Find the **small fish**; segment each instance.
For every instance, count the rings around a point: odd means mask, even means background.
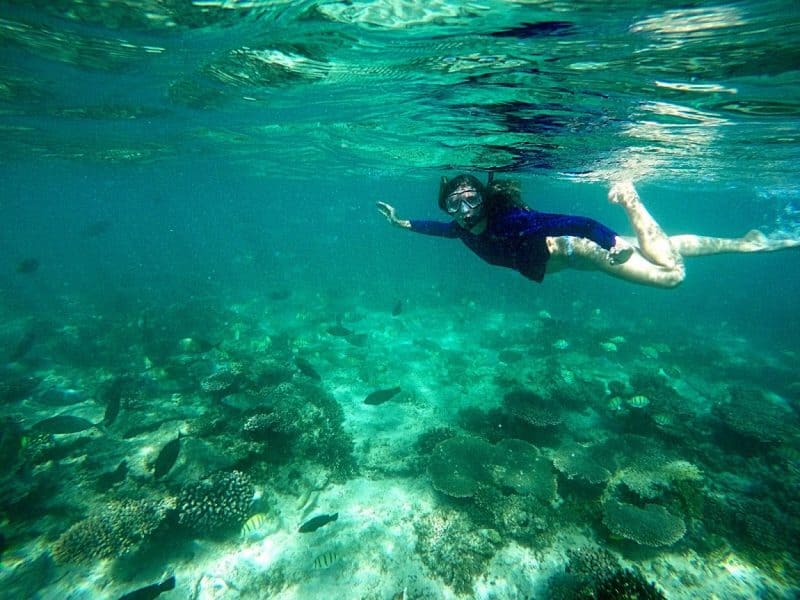
[[[102,422],[104,426],[109,426],[113,424],[117,417],[120,411],[123,382],[122,378],[117,378],[106,391],[106,406],[103,420]]]
[[[219,350],[222,341],[214,343],[206,339],[193,337],[188,337],[180,340],[179,341],[178,345],[181,351],[187,353],[200,354],[204,354],[214,349]]]
[[[104,492],[110,489],[114,485],[124,480],[128,471],[127,461],[123,459],[114,470],[101,473],[98,478],[96,484],[96,489],[100,492]]]
[[[378,390],[371,393],[364,399],[364,404],[371,405],[379,405],[388,401],[401,392],[401,387],[394,387],[388,389]]]
[[[650,402],[649,398],[643,395],[635,395],[627,400],[628,405],[634,408],[640,409],[648,406]]]
[[[268,293],[268,299],[275,301],[280,301],[288,299],[291,295],[291,290],[276,290]]]
[[[403,304],[402,300],[397,300],[397,301],[394,305],[391,313],[394,317],[398,316],[402,313],[403,309]]]
[[[345,327],[340,324],[330,327],[325,331],[329,334],[338,337],[348,337],[353,335],[353,331]]]
[[[300,372],[314,380],[321,381],[321,377],[308,360],[301,357],[295,357],[295,363]]]
[[[329,567],[333,564],[338,560],[338,555],[333,551],[328,551],[321,554],[314,559],[313,563],[313,567],[317,569],[325,569]]]
[[[258,537],[262,537],[266,526],[269,524],[269,516],[264,513],[256,513],[247,519],[247,521],[243,524],[240,532],[243,539]]]
[[[352,345],[357,347],[361,347],[365,346],[369,338],[368,334],[362,333],[355,333],[343,339],[347,342]]]
[[[168,473],[175,463],[179,455],[181,434],[179,432],[178,436],[164,445],[160,451],[154,463],[154,479],[159,479]]]
[[[159,583],[149,585],[135,590],[120,597],[119,600],[152,600],[159,596],[163,592],[171,590],[175,588],[175,577],[174,575]]]
[[[338,512],[331,514],[323,514],[313,517],[305,522],[300,526],[298,531],[301,533],[306,533],[313,532],[327,524],[338,519]]]
[[[35,258],[24,258],[18,262],[16,268],[16,272],[20,274],[31,274],[37,271],[40,265],[39,260]]]
[[[63,434],[80,432],[95,427],[95,423],[83,418],[70,415],[60,415],[48,418],[34,424],[31,428],[31,432],[38,433]]]

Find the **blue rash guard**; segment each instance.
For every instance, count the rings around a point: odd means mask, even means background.
[[[571,236],[589,239],[608,251],[615,243],[616,233],[595,220],[587,217],[546,213],[516,207],[512,207],[489,217],[486,229],[480,234],[474,234],[454,221],[448,222],[417,220],[410,220],[412,231],[428,235],[451,238],[458,238],[477,255],[490,264],[514,269],[526,277],[538,282],[543,280],[550,253],[547,248],[546,236]]]

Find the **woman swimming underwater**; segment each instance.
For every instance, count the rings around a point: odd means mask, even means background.
[[[690,235],[667,236],[644,206],[631,182],[614,183],[608,195],[609,200],[624,209],[636,234],[636,238],[624,238],[592,218],[541,212],[529,208],[521,201],[519,189],[509,180],[493,181],[491,177],[485,186],[475,177],[463,174],[449,180],[442,177],[438,206],[454,219],[449,222],[399,219],[394,207],[384,202],[377,202],[378,209],[393,225],[423,234],[459,239],[486,262],[514,269],[534,281],[541,282],[545,275],[566,269],[595,270],[635,283],[670,289],[680,284],[685,278],[684,258],[729,253],[767,252],[800,247],[800,239],[770,239],[755,229],[741,238],[721,238]]]

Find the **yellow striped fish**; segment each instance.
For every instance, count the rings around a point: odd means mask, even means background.
[[[338,560],[338,555],[333,551],[326,551],[315,558],[313,562],[313,567],[317,569],[325,569],[329,567],[333,564]]]
[[[241,535],[242,539],[258,539],[265,536],[267,527],[269,523],[269,516],[265,513],[256,513],[247,519],[241,529]]]

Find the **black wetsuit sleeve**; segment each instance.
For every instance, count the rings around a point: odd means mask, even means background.
[[[446,222],[423,220],[410,220],[411,226],[411,231],[433,236],[451,238],[459,238],[461,229],[456,222]]]

